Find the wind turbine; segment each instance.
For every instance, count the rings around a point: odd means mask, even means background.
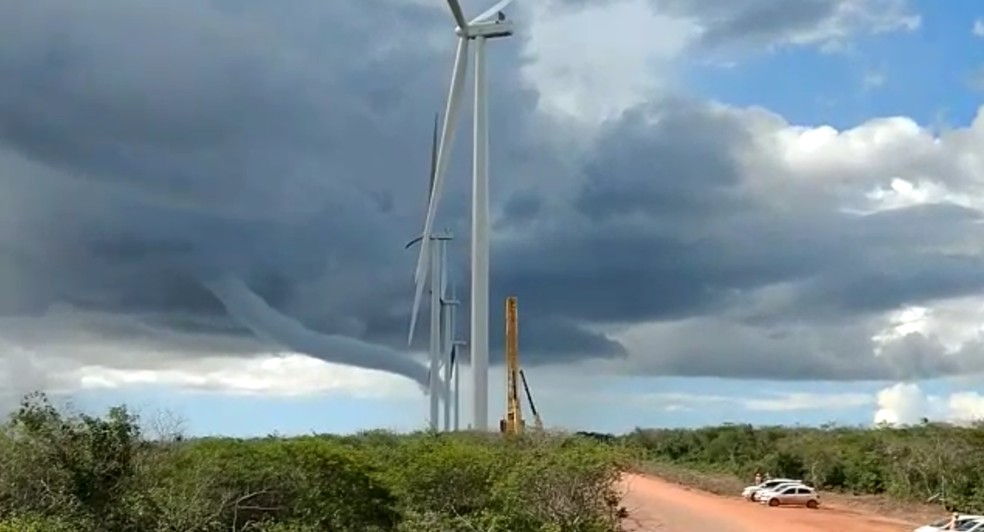
[[[457,25],[458,44],[446,107],[429,202],[422,235],[429,235],[432,231],[453,141],[456,123],[460,109],[468,59],[469,43],[475,41],[474,51],[475,59],[472,220],[471,243],[471,311],[470,343],[474,401],[473,426],[475,430],[488,431],[489,287],[490,209],[489,205],[487,97],[486,66],[486,40],[507,37],[513,34],[513,27],[502,12],[513,0],[502,0],[470,21],[466,21],[458,0],[446,0]],[[408,342],[412,342],[419,307],[431,253],[429,239],[425,238],[421,240],[421,248],[415,272],[415,293]]]
[[[450,350],[453,348],[448,328],[448,313],[446,309],[450,304],[447,299],[446,243],[454,237],[446,230],[443,234],[423,233],[406,244],[405,250],[420,242],[422,251],[427,248],[432,256],[430,262],[430,331],[429,354],[428,391],[430,402],[430,414],[429,423],[431,430],[439,430],[439,397],[443,394],[445,405],[445,430],[449,428],[449,410]],[[435,115],[431,152],[430,183],[428,202],[430,202],[433,194],[437,154],[437,132],[439,116]],[[441,367],[445,367],[445,380],[442,387],[441,378]],[[436,247],[425,246],[431,241],[436,241],[440,244]]]

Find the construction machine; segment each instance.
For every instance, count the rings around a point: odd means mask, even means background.
[[[519,372],[522,382],[530,407],[531,412],[534,417],[534,427],[536,431],[543,431],[543,426],[541,418],[535,406],[524,371],[520,368]]]
[[[510,296],[506,300],[505,332],[506,336],[506,358],[507,396],[506,414],[500,421],[500,431],[507,435],[521,434],[525,431],[519,386],[521,380],[533,415],[536,430],[542,430],[542,422],[533,402],[532,396],[524,372],[520,369],[518,347],[518,318],[517,297]]]

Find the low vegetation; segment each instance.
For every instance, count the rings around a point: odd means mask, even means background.
[[[902,502],[930,502],[963,512],[984,512],[984,426],[961,427],[929,423],[903,428],[795,428],[730,425],[697,429],[640,429],[621,437],[593,433],[538,435],[506,440],[497,434],[395,434],[377,430],[352,436],[271,437],[251,439],[213,438],[185,439],[174,431],[157,429],[151,438],[142,429],[147,425],[124,407],[111,408],[105,416],[90,416],[55,408],[44,395],[32,394],[0,429],[0,532],[319,532],[324,531],[467,532],[617,532],[623,517],[617,478],[630,462],[682,481],[728,477],[748,481],[758,472],[804,480],[823,490],[887,497]]]
[[[879,427],[871,429],[827,426],[818,428],[753,427],[749,425],[728,425],[690,430],[678,429],[640,429],[620,439],[636,450],[639,459],[658,468],[666,465],[699,472],[721,473],[741,477],[748,484],[756,472],[781,477],[801,479],[821,489],[862,495],[883,495],[902,502],[931,502],[964,512],[984,513],[984,426],[961,427],[942,424],[924,423],[917,426],[902,428]]]
[[[441,435],[424,433],[402,436],[384,432],[370,432],[348,437],[324,436],[248,439],[215,438],[187,439],[166,432],[152,439],[142,433],[140,420],[122,406],[101,417],[70,413],[53,407],[43,394],[26,397],[21,407],[0,430],[0,532],[175,532],[472,531],[605,532],[619,530],[621,515],[616,483],[624,461],[618,447],[580,436],[543,435],[505,441],[501,436],[469,434]]]

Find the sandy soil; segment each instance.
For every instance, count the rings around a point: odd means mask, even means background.
[[[760,504],[748,502],[740,497],[724,497],[691,489],[655,478],[639,475],[627,475],[623,482],[625,496],[623,504],[629,512],[626,529],[631,532],[760,532],[772,529],[787,532],[909,532],[915,527],[911,524],[840,507],[828,507],[821,502],[821,508],[814,510],[798,507],[769,508]]]

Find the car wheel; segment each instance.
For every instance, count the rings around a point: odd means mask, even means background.
[[[809,500],[806,504],[807,508],[814,509],[818,508],[818,501],[814,500]]]
[[[774,507],[779,506],[780,502],[778,499],[774,498],[768,501],[768,505],[771,507]]]

